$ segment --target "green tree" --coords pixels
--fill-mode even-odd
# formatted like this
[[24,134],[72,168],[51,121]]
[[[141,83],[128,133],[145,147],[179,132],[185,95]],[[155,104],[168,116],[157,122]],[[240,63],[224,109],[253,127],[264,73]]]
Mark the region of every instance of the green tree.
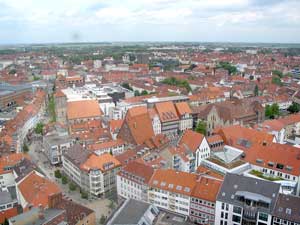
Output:
[[174,77],[169,77],[171,78],[167,78],[162,81],[162,83],[174,86],[182,87],[186,89],[189,93],[192,90],[188,81],[187,80],[183,80],[177,79]]
[[256,84],[254,91],[254,95],[257,96],[259,95],[259,89],[257,85]]
[[283,73],[281,71],[277,70],[273,70],[272,73],[272,74],[277,76],[281,78],[283,77]]
[[13,75],[17,73],[17,70],[15,69],[11,69],[9,72],[10,75]]
[[40,77],[34,75],[33,78],[34,81],[40,80]]
[[276,75],[272,77],[272,83],[277,85],[280,86],[282,85],[282,82],[279,76]]
[[203,121],[198,121],[197,125],[195,129],[195,131],[204,135],[206,134],[206,123]]
[[141,93],[141,95],[148,95],[148,92],[145,90],[144,89]]
[[122,83],[121,86],[129,90],[133,91],[133,88],[127,83]]
[[27,153],[29,150],[29,148],[27,144],[25,143],[24,142],[22,149],[24,153]]
[[37,124],[34,130],[36,134],[41,134],[42,136],[44,125],[44,124],[40,122],[40,123]]
[[106,217],[103,215],[102,215],[99,222],[101,223],[99,224],[104,224],[106,220]]
[[56,178],[60,179],[61,177],[62,179],[62,175],[60,171],[60,170],[55,170],[54,174]]
[[115,208],[115,204],[113,200],[110,200],[110,202],[109,206],[108,206],[111,210]]
[[75,191],[76,189],[76,185],[72,182],[70,182],[69,185],[69,190],[71,191]]
[[80,189],[81,198],[84,199],[88,199],[88,193]]
[[49,100],[48,105],[48,113],[50,114],[51,118],[51,122],[55,122],[56,120],[55,105],[54,96],[52,95]]
[[289,106],[287,110],[291,113],[298,113],[300,110],[300,104],[299,104],[295,102],[293,102],[293,104]]
[[134,91],[134,96],[140,96],[140,92],[137,90]]
[[222,61],[218,64],[217,68],[222,68],[228,71],[229,75],[232,75],[237,73],[238,72],[237,68],[228,62],[222,62]]
[[279,109],[279,107],[277,103],[273,103],[272,105],[267,105],[265,109],[265,116],[270,119],[273,119],[280,114]]
[[62,184],[67,184],[68,182],[68,178],[66,176],[62,176]]

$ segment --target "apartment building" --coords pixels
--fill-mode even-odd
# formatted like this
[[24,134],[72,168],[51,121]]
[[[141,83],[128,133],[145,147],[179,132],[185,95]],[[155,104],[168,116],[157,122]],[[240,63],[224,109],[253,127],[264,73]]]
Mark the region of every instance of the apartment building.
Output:
[[124,152],[125,148],[125,142],[121,139],[117,139],[115,140],[107,141],[105,142],[92,144],[87,146],[87,148],[95,153],[95,154],[100,155],[104,154],[105,153],[109,153],[115,156],[116,155],[118,155]]
[[119,171],[117,175],[117,190],[118,196],[127,199],[129,198],[143,201],[147,202],[148,200],[148,184],[154,172],[154,170],[152,167],[136,161],[133,161],[128,164]]
[[175,103],[175,107],[178,115],[180,119],[179,126],[179,131],[183,132],[184,131],[188,129],[192,129],[193,127],[193,122],[192,111],[187,102],[178,102],[180,103]]
[[189,217],[191,221],[196,223],[199,224],[205,224],[214,225],[215,215],[215,204],[217,195],[222,184],[221,180],[214,179],[207,177],[203,177],[203,176],[198,179],[196,184],[191,194],[190,210],[190,214]]
[[6,143],[9,147],[8,151],[12,151],[21,152],[22,150],[23,144],[28,131],[32,130],[37,124],[39,122],[40,122],[45,111],[46,106],[45,102],[46,92],[38,90],[35,94],[34,98],[31,104],[27,105],[18,113],[14,119],[7,121],[4,127],[1,131],[0,136],[0,141]]
[[161,133],[161,123],[159,117],[157,113],[153,108],[149,108],[148,110],[149,116],[152,122],[152,124],[153,130],[155,135],[157,135]]
[[158,207],[167,210],[187,216],[191,215],[190,214],[190,197],[197,180],[197,175],[193,174],[176,171],[170,169],[164,170],[161,169],[156,171],[153,175],[149,183],[148,199],[149,203],[153,204]]
[[140,107],[135,107],[128,110],[126,114],[126,116],[118,134],[117,137],[118,138],[122,139],[128,144],[138,145],[143,144],[154,136],[154,132],[152,126],[152,122],[150,118],[146,107],[144,106],[138,106]]
[[299,225],[300,223],[300,215],[299,211],[300,203],[300,197],[298,196],[293,196],[289,195],[279,194],[273,213],[273,220],[272,225]]
[[62,155],[73,145],[74,141],[73,139],[68,136],[70,135],[63,135],[61,136],[57,135],[53,135],[44,136],[43,139],[43,144],[44,152],[48,158],[51,164],[54,165],[58,164],[62,162]]
[[158,102],[160,103],[156,103],[155,106],[154,106],[159,116],[161,123],[161,132],[165,134],[169,137],[174,137],[178,135],[180,119],[177,114],[177,112],[173,103],[171,102]]
[[217,133],[222,136],[225,144],[228,144],[243,151],[242,156],[243,161],[251,165],[251,170],[245,175],[257,177],[261,178],[262,176],[266,179],[272,180],[281,184],[281,191],[286,194],[292,194],[299,195],[300,191],[300,164],[299,149],[291,145],[275,143],[275,137],[265,132],[239,126],[231,126],[222,128]]
[[241,224],[254,225],[272,225],[272,213],[275,208],[276,203],[279,193],[280,185],[272,182],[256,179],[234,174],[227,173],[225,177],[224,181],[218,194],[216,203],[215,224],[226,225],[237,225]]
[[195,172],[195,157],[192,151],[190,150],[185,146],[178,146],[174,147],[170,147],[159,153],[165,160],[167,165],[175,170],[184,172],[188,172],[190,173]]
[[111,190],[116,187],[116,175],[119,170],[121,166],[120,162],[111,155],[107,153],[100,155],[98,155],[82,148],[82,147],[78,145],[74,145],[63,157],[63,170],[66,175],[74,182],[84,190],[95,196],[100,196],[106,192]]
[[190,150],[191,151],[192,151],[195,158],[195,168],[197,168],[201,163],[201,161],[210,157],[210,148],[208,143],[204,135],[201,134],[193,131],[191,130],[186,130],[179,141],[178,145]]
[[26,158],[28,157],[28,156],[22,153],[12,153],[12,154],[0,156],[0,189],[15,186],[15,178],[13,170],[14,167],[19,164]]

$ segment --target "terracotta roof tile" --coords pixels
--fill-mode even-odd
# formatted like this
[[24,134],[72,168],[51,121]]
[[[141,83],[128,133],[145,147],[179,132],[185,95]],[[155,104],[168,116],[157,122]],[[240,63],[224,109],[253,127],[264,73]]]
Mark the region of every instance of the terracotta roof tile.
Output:
[[164,122],[179,120],[179,118],[177,114],[176,110],[173,103],[171,102],[160,102],[162,103],[157,103],[155,104],[155,108],[157,111],[159,115],[161,121]]
[[134,161],[129,163],[119,172],[119,175],[124,176],[126,176],[125,172],[129,173],[144,179],[143,183],[148,183],[152,176],[154,172],[154,169],[150,166],[145,165],[145,164]]
[[[80,165],[80,168],[84,170],[89,171],[93,169],[99,169],[104,172],[105,171],[109,169],[115,168],[121,166],[121,164],[116,158],[111,155],[107,153],[106,153],[99,156],[94,154],[91,154],[85,162]],[[108,166],[109,164],[111,166]],[[108,167],[106,168],[107,165]]]
[[17,187],[28,204],[27,207],[31,205],[35,207],[39,207],[40,205],[44,207],[48,207],[49,202],[48,201],[48,197],[54,194],[60,193],[61,191],[59,187],[53,182],[40,175],[35,171],[33,171],[27,176],[17,184]]
[[160,169],[156,170],[151,179],[149,183],[150,186],[153,187],[159,188],[164,190],[182,194],[187,196],[191,195],[193,189],[196,183],[197,179],[197,175],[184,172],[177,171],[169,169],[163,170],[165,169]]
[[204,135],[191,130],[186,130],[182,136],[180,140],[179,145],[184,145],[188,146],[191,151],[195,152],[202,142],[203,139],[205,138]]
[[180,116],[184,115],[185,114],[191,114],[192,112],[192,111],[187,102],[178,102],[180,103],[175,103],[175,106],[177,111]]
[[200,177],[195,186],[192,192],[192,197],[197,197],[195,198],[203,199],[208,201],[215,202],[220,188],[222,184],[222,181],[213,178],[203,177],[204,176]]
[[102,114],[100,107],[97,101],[95,100],[84,100],[80,101],[68,102],[67,107],[67,116],[69,120],[74,119],[89,118],[96,117],[100,117]]

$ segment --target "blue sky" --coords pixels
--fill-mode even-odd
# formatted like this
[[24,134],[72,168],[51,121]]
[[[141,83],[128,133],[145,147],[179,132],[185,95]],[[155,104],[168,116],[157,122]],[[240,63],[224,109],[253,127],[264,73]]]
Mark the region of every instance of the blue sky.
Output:
[[258,42],[273,42],[300,43],[300,0],[295,0],[0,0],[0,44],[23,43],[34,43],[94,41],[203,41]]

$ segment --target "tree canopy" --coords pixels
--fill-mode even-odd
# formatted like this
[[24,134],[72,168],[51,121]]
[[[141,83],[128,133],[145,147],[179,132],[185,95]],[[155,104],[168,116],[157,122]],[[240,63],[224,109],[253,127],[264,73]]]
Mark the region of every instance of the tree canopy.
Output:
[[186,80],[181,80],[174,77],[169,77],[171,78],[167,78],[162,81],[162,83],[174,86],[186,88],[187,91],[190,92],[192,90],[188,81]]
[[228,71],[229,75],[236,74],[238,72],[237,68],[228,62],[222,62],[222,61],[218,64],[217,68],[222,68]]
[[279,108],[278,104],[276,103],[271,104],[273,105],[267,105],[265,109],[265,116],[270,119],[274,119],[275,117],[280,115]]
[[127,83],[122,83],[121,85],[122,87],[127,89],[133,91],[133,88]]
[[299,104],[295,102],[292,102],[294,103],[290,106],[289,107],[287,110],[291,113],[298,113],[300,110],[300,104]]
[[206,123],[203,121],[198,121],[197,125],[195,129],[195,131],[204,135],[206,134]]
[[34,130],[36,134],[41,134],[42,136],[44,124],[40,122],[40,123],[37,124]]
[[280,77],[276,75],[273,75],[272,79],[272,83],[277,85],[280,86],[282,85],[282,82]]

